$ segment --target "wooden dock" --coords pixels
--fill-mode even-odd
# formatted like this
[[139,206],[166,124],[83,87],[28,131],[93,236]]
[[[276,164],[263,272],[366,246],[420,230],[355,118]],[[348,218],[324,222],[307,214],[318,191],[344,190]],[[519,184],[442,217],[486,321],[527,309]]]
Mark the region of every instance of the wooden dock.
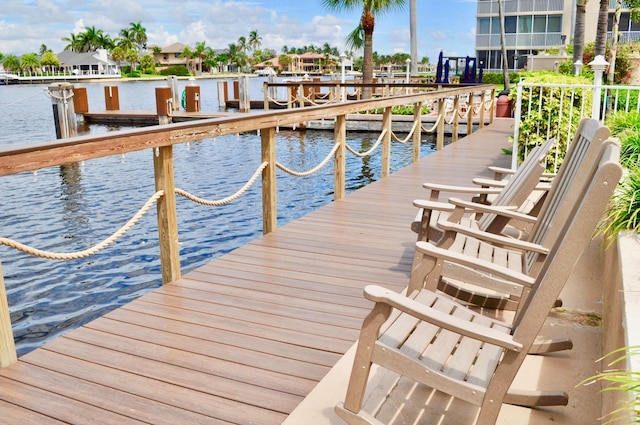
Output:
[[0,370],[0,410],[3,424],[36,424],[281,424],[356,341],[361,322],[371,305],[362,297],[362,287],[373,282],[399,291],[407,284],[415,237],[408,226],[416,213],[411,201],[425,195],[420,183],[427,181],[467,185],[472,176],[485,174],[487,165],[508,165],[511,158],[503,154],[513,121],[497,119],[495,123],[426,158],[283,227],[189,273],[177,282],[166,285],[20,358],[16,365]]

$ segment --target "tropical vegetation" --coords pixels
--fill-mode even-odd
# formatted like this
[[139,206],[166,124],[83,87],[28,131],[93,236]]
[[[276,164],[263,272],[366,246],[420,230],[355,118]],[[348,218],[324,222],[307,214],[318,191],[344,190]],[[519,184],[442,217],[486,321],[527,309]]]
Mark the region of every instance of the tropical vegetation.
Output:
[[[403,0],[321,0],[326,8],[336,11],[351,10],[362,10],[361,20],[358,26],[349,36],[350,46],[363,47],[363,61],[362,72],[364,85],[373,83],[373,36],[376,16],[379,16],[391,10],[405,7],[407,1]],[[371,98],[371,88],[363,88],[363,98]]]

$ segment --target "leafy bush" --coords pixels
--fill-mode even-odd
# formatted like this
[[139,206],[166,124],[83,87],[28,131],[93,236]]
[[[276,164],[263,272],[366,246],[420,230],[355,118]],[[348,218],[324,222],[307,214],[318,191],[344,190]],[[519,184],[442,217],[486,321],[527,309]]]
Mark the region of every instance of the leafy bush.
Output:
[[[547,87],[541,88],[533,87],[530,91],[528,87],[522,91],[522,103],[523,107],[521,112],[518,142],[518,158],[521,162],[528,152],[535,147],[545,142],[548,137],[554,137],[558,140],[547,159],[547,171],[556,171],[562,163],[570,137],[574,134],[581,119],[583,111],[590,111],[592,103],[592,91],[574,91],[563,89],[559,87]],[[550,71],[524,73],[526,76],[524,81],[531,83],[591,85],[591,81],[582,77],[561,75]],[[515,102],[517,94],[517,90],[511,90],[510,99]]]
[[612,130],[612,135],[620,140],[621,148],[620,162],[626,169],[622,179],[610,202],[599,231],[611,243],[621,231],[628,230],[640,234],[640,113],[636,111],[631,112],[620,112],[610,115],[606,121],[607,126]]
[[[487,72],[483,74],[483,84],[495,84],[500,85],[504,84],[504,78],[503,73],[499,72]],[[510,83],[514,83],[514,84],[520,80],[520,72],[509,72],[509,77]]]
[[188,70],[185,65],[175,65],[170,67],[169,67],[160,71],[160,75],[167,76],[173,75],[180,76],[190,76],[190,72]]
[[628,401],[622,403],[622,406],[607,414],[603,419],[607,419],[603,424],[624,423],[640,423],[640,373],[633,371],[629,371],[625,368],[619,369],[613,367],[621,363],[626,363],[631,357],[640,355],[640,346],[622,347],[610,353],[597,361],[601,361],[608,357],[614,359],[606,365],[608,369],[581,382],[577,385],[589,385],[595,381],[603,381],[611,384],[600,391],[622,391],[628,393]]

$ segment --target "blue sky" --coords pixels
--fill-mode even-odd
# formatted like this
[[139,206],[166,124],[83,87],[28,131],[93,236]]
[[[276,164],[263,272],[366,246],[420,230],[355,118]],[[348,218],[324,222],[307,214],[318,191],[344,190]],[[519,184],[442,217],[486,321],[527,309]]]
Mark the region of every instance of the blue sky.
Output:
[[[331,12],[322,6],[321,0],[274,0],[270,1],[214,0],[3,0],[0,15],[0,53],[20,55],[29,52],[38,52],[42,43],[55,52],[61,51],[66,45],[61,39],[92,25],[114,37],[131,23],[140,21],[147,31],[150,45],[164,46],[178,41],[192,46],[204,40],[209,47],[221,49],[255,29],[262,38],[262,47],[281,51],[282,46],[295,47],[313,44],[319,46],[328,43],[344,51],[344,38],[358,24],[360,12]],[[436,61],[440,49],[447,56],[474,56],[476,0],[454,0],[436,1],[418,0],[418,55]],[[394,11],[377,17],[374,35],[374,50],[381,54],[410,51],[409,20],[409,0],[404,11]]]

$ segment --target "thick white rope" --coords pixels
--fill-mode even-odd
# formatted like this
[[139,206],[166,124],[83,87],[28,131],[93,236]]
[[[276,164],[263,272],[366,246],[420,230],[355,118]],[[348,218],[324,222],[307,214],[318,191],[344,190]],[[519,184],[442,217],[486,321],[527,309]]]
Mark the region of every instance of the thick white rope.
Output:
[[206,200],[198,197],[178,188],[175,189],[175,193],[188,199],[199,204],[207,206],[220,206],[225,205],[237,199],[247,191],[255,182],[261,174],[263,170],[268,166],[268,162],[263,162],[246,184],[240,189],[235,193],[225,198],[218,200]]
[[312,169],[306,172],[297,172],[290,169],[279,163],[276,163],[276,166],[285,172],[294,176],[299,177],[305,177],[313,174],[318,171],[322,168],[334,157],[335,153],[340,146],[340,144],[336,143],[325,159],[322,162]]
[[28,254],[52,260],[70,260],[84,258],[97,253],[105,248],[117,240],[135,225],[162,196],[165,196],[162,190],[155,193],[133,217],[123,226],[111,236],[90,248],[80,251],[68,253],[57,253],[33,248],[13,240],[0,237],[0,245],[4,245]]
[[378,139],[372,148],[365,152],[361,153],[355,151],[352,147],[347,144],[346,147],[350,152],[359,157],[364,157],[370,155],[381,143],[383,138],[386,134],[388,130],[384,129],[381,133]]
[[408,142],[409,140],[413,135],[417,128],[419,124],[422,124],[419,122],[414,120],[414,123],[409,133],[406,137],[405,139],[399,139],[392,131],[392,135],[393,139],[399,143],[404,144]]

